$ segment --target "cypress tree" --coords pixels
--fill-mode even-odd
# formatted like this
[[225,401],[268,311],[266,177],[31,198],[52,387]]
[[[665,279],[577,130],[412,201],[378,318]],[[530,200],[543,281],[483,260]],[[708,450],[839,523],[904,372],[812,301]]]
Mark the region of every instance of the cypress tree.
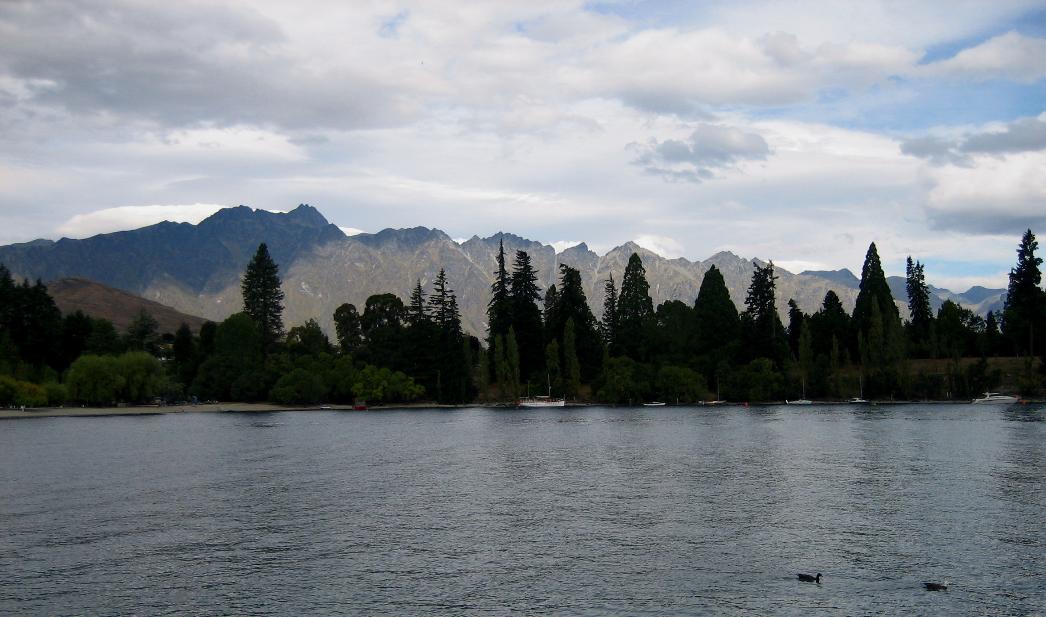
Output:
[[284,333],[282,318],[284,294],[281,289],[281,281],[278,274],[278,265],[270,258],[266,243],[261,243],[245,272],[241,286],[245,313],[253,319],[261,328],[263,343],[266,347],[277,341]]
[[1033,355],[1043,347],[1038,343],[1043,337],[1043,330],[1046,326],[1046,298],[1040,286],[1042,276],[1039,268],[1043,260],[1035,255],[1038,245],[1033,232],[1029,228],[1022,237],[1017,253],[1018,257],[1016,266],[1010,271],[1008,289],[1003,312],[1003,331],[1017,355]]
[[646,279],[644,266],[641,259],[637,253],[633,253],[630,257],[623,276],[620,294],[617,305],[617,342],[622,353],[636,360],[644,360],[645,350],[645,338],[654,316],[652,301],[649,295],[649,284]]
[[[704,275],[694,306],[694,314],[696,322],[697,346],[698,354],[715,354],[736,341],[738,336],[739,318],[737,309],[730,297],[724,278],[717,267],[713,265]],[[712,363],[713,368],[725,356]]]
[[789,324],[787,329],[788,335],[788,345],[793,358],[798,359],[800,339],[803,329],[804,324],[807,318],[805,314],[800,309],[794,299],[789,299],[788,304],[789,310],[788,314],[789,320]]

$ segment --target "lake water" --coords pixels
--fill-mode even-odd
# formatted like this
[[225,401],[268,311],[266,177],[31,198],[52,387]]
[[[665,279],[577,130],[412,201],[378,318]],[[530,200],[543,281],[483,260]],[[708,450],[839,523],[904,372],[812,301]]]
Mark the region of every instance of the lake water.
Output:
[[[1033,406],[903,405],[874,407],[594,408],[519,411],[484,409],[181,415],[0,421],[0,615],[81,615],[241,614],[256,615],[401,614],[503,615],[858,614],[1043,614],[1046,610],[1046,408]],[[950,581],[949,592],[925,592],[925,580]],[[823,573],[822,584],[799,583],[796,572]]]

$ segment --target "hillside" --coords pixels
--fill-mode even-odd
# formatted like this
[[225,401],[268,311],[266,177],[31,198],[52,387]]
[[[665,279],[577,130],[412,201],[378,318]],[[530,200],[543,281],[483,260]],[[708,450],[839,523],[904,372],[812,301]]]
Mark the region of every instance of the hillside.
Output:
[[108,319],[120,331],[124,331],[141,310],[145,310],[157,320],[160,333],[174,333],[184,322],[197,333],[206,319],[183,313],[162,304],[148,300],[124,291],[82,278],[65,278],[48,283],[48,290],[64,315],[79,310],[92,317]]
[[[583,244],[558,252],[551,246],[508,233],[456,242],[441,230],[424,228],[393,229],[347,237],[311,206],[302,205],[287,214],[257,211],[243,206],[221,210],[197,225],[165,222],[135,230],[97,236],[81,240],[38,241],[0,247],[0,260],[17,276],[50,280],[71,277],[90,279],[193,315],[220,321],[241,307],[239,278],[259,242],[266,242],[280,269],[286,299],[285,322],[288,328],[315,317],[327,332],[333,333],[332,314],[341,303],[352,302],[360,309],[371,294],[391,292],[405,299],[419,279],[427,292],[438,271],[443,267],[458,298],[465,330],[477,335],[485,332],[485,313],[498,245],[503,241],[510,264],[515,250],[525,250],[531,255],[542,289],[558,279],[558,265],[565,264],[579,269],[593,312],[600,318],[604,282],[611,274],[619,284],[629,256],[636,251],[643,260],[655,305],[668,300],[694,301],[705,273],[713,265],[721,270],[734,303],[742,309],[754,264],[763,263],[722,251],[705,260],[667,259],[628,241],[600,256]],[[834,290],[850,311],[857,294],[857,278],[848,271],[803,272],[797,275],[778,267],[777,294],[779,311],[785,316],[788,299],[794,298],[805,312],[817,311],[828,289]],[[951,298],[980,313],[997,306],[1005,290],[974,289],[969,297],[934,288],[934,303]],[[902,316],[907,313],[903,287],[891,278]]]

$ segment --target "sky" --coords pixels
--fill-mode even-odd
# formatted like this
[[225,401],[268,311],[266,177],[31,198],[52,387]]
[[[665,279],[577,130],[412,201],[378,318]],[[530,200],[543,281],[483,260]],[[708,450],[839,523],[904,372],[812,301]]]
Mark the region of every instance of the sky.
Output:
[[869,243],[875,241],[888,274],[903,274],[907,255],[924,262],[929,283],[959,291],[976,284],[1004,288],[1022,231],[1046,232],[1046,1],[677,1],[467,0],[289,2],[6,0],[0,3],[0,244],[63,236],[77,238],[169,220],[197,222],[220,207],[240,205],[282,212],[307,202],[349,232],[413,226],[438,227],[456,239],[505,231],[565,248],[582,240],[599,253],[630,240],[665,256],[699,260],[723,250],[771,261],[790,270],[849,268],[859,273]]

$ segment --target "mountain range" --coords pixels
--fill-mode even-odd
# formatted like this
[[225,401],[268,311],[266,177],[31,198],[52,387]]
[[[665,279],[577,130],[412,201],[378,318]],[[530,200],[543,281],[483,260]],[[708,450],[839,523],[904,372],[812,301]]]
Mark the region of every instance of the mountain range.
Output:
[[[733,301],[741,310],[754,265],[764,263],[722,251],[703,261],[664,258],[629,241],[600,256],[583,243],[557,253],[552,246],[507,233],[457,242],[440,230],[418,227],[347,236],[312,206],[302,205],[285,214],[240,207],[222,209],[198,224],[164,222],[134,230],[98,235],[84,239],[39,240],[0,247],[0,261],[16,276],[49,281],[72,277],[89,279],[207,319],[220,320],[241,309],[240,276],[260,242],[265,242],[280,268],[285,296],[285,323],[290,327],[315,317],[327,332],[333,332],[332,313],[343,302],[352,302],[362,311],[367,296],[391,291],[405,300],[418,280],[427,291],[440,268],[444,268],[459,301],[464,329],[476,335],[485,331],[485,312],[499,243],[503,241],[510,265],[516,249],[529,252],[543,289],[557,280],[560,263],[579,269],[593,312],[600,317],[604,282],[611,273],[619,284],[631,253],[638,253],[643,260],[654,305],[673,299],[693,304],[704,274],[713,264],[722,272]],[[784,316],[790,297],[806,312],[816,312],[829,288],[838,294],[847,310],[852,310],[860,282],[850,270],[792,272],[776,268],[778,306]],[[975,287],[962,294],[931,287],[934,306],[949,298],[980,314],[999,308],[1006,290]],[[904,277],[890,277],[891,288],[903,315],[907,313]]]

